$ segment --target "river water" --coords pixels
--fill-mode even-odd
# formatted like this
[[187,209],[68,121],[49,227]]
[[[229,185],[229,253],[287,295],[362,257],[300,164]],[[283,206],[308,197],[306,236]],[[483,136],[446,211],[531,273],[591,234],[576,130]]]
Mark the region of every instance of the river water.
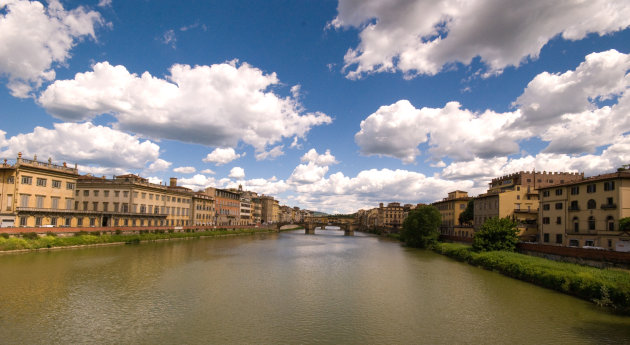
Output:
[[347,238],[340,231],[318,230],[316,235],[305,235],[303,230],[276,234],[170,241],[142,244],[72,249],[20,254],[0,255],[0,344],[396,344],[630,344],[630,318],[605,313],[590,303],[458,262],[432,252],[401,247],[399,243],[359,233]]

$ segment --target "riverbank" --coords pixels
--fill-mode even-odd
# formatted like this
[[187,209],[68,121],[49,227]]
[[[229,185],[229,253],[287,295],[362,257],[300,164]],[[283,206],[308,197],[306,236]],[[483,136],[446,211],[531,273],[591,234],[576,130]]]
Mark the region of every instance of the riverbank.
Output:
[[136,234],[118,234],[78,233],[73,236],[62,237],[49,234],[42,236],[33,233],[20,237],[0,237],[0,253],[6,253],[47,249],[76,247],[97,245],[130,244],[153,241],[190,238],[215,237],[277,232],[276,229],[261,228],[249,229],[215,229],[208,231],[192,231],[172,232],[160,230]]
[[497,251],[489,252],[474,252],[469,245],[451,243],[438,243],[432,249],[436,252],[464,262],[490,270],[496,271],[504,275],[588,300],[600,306],[621,314],[630,315],[630,272],[614,269],[602,269],[549,260],[517,253]]

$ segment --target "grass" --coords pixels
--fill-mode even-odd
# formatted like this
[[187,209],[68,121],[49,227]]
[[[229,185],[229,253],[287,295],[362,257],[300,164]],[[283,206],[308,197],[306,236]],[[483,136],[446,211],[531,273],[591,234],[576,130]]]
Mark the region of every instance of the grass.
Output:
[[139,243],[143,241],[150,241],[179,238],[191,238],[208,237],[239,234],[249,234],[275,231],[267,229],[237,229],[233,230],[221,229],[211,231],[169,232],[146,232],[138,234],[126,234],[116,231],[116,234],[111,235],[105,234],[100,235],[87,233],[83,232],[77,233],[73,236],[61,237],[48,234],[42,237],[29,235],[18,237],[0,237],[0,251],[25,250],[34,250],[44,248],[62,247],[86,245],[113,243]]
[[554,261],[512,252],[499,251],[485,252],[474,252],[469,245],[450,243],[439,243],[434,246],[434,251],[465,262],[491,270],[497,271],[507,276],[511,277],[582,298],[619,313],[630,316],[630,273],[621,270],[609,269],[602,269],[574,264]]

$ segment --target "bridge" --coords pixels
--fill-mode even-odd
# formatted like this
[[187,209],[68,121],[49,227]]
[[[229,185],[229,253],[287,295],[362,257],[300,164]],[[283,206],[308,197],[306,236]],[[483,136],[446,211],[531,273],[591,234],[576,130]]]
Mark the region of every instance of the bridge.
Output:
[[315,229],[318,228],[325,229],[326,226],[336,226],[343,230],[345,236],[353,236],[355,231],[359,228],[359,224],[354,217],[352,217],[320,216],[322,217],[307,217],[304,221],[303,225],[305,229],[305,234],[315,234]]

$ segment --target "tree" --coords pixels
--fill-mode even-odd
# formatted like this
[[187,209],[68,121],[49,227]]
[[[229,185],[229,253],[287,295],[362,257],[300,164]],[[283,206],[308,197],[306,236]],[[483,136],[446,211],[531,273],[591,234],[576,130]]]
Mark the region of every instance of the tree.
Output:
[[474,234],[473,243],[473,250],[478,251],[493,251],[497,250],[510,251],[514,251],[516,244],[518,241],[518,232],[515,222],[508,218],[503,218],[493,217],[484,222],[479,231]]
[[402,227],[401,238],[407,246],[425,248],[437,242],[439,235],[438,227],[441,223],[441,215],[435,206],[426,205],[422,205],[410,211],[408,215],[403,222]]
[[619,221],[619,230],[624,231],[630,231],[630,217],[624,217],[626,218],[621,218]]
[[474,199],[470,199],[468,203],[466,209],[459,216],[458,221],[459,219],[459,224],[463,225],[466,224],[470,224],[474,218]]

